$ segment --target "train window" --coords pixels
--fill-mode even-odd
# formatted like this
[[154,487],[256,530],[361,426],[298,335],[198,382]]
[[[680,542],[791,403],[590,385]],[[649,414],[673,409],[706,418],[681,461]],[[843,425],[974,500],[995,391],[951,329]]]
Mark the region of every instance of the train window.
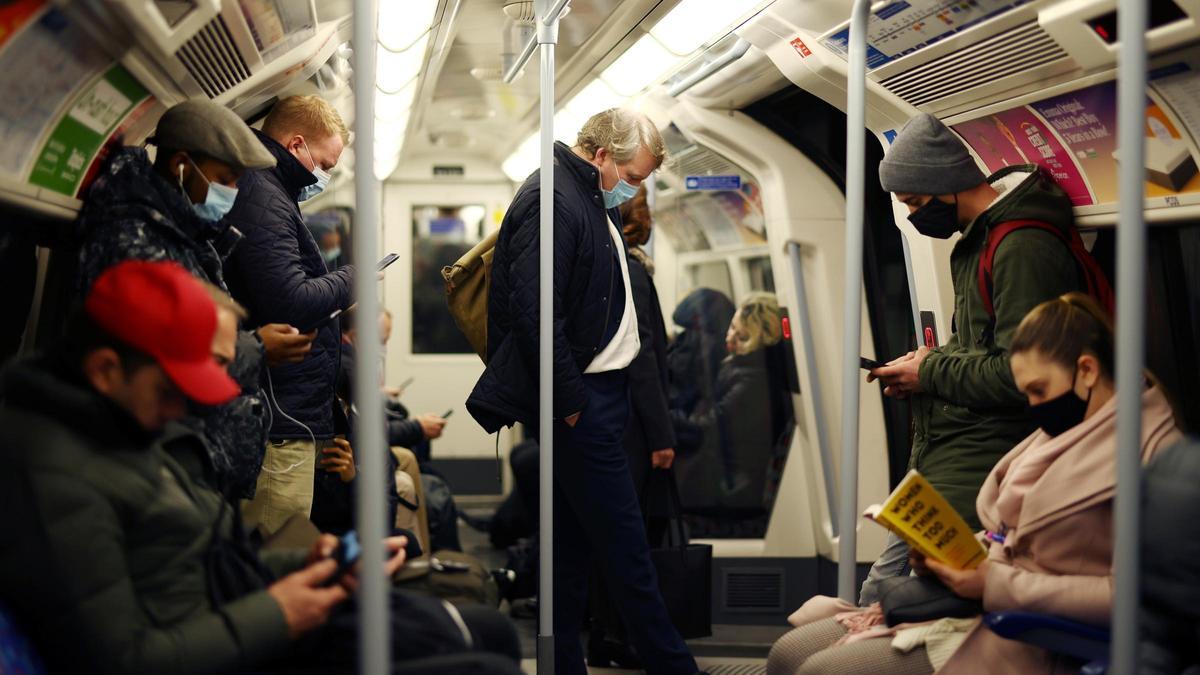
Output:
[[412,216],[413,229],[412,300],[412,354],[474,354],[471,345],[457,327],[446,309],[444,283],[440,273],[442,268],[453,263],[482,239],[486,212],[484,205],[414,205]]
[[677,255],[676,306],[667,309],[676,333],[668,352],[669,398],[677,440],[675,469],[684,510],[692,536],[711,538],[755,538],[764,537],[795,428],[794,402],[787,373],[795,368],[787,358],[790,343],[784,336],[784,309],[779,307],[767,245],[760,189],[755,177],[707,148],[689,144],[681,134],[668,134],[676,161],[660,172],[663,185],[654,214],[656,227]]

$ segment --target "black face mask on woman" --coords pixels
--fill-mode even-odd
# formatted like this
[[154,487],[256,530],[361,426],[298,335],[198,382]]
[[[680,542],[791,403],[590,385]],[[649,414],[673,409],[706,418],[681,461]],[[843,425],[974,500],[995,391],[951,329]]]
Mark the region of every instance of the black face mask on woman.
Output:
[[1067,431],[1081,423],[1085,418],[1092,394],[1092,388],[1088,388],[1088,395],[1086,400],[1079,398],[1075,391],[1075,382],[1079,368],[1076,368],[1071,388],[1058,397],[1033,406],[1028,406],[1028,415],[1048,436],[1055,437]]
[[956,195],[954,203],[947,203],[934,196],[931,199],[908,216],[910,223],[923,235],[940,239],[947,239],[959,230]]

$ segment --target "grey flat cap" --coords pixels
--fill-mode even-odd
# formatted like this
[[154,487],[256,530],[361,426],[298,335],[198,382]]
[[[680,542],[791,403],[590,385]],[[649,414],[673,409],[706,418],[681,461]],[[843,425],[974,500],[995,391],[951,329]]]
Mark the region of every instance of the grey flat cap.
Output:
[[228,108],[205,99],[192,99],[169,108],[160,118],[154,136],[148,141],[166,149],[198,152],[242,170],[262,169],[275,166],[276,160],[240,117]]
[[933,115],[921,114],[908,121],[899,133],[879,166],[879,175],[882,188],[888,192],[927,195],[941,195],[961,192],[976,187],[987,180],[961,140]]

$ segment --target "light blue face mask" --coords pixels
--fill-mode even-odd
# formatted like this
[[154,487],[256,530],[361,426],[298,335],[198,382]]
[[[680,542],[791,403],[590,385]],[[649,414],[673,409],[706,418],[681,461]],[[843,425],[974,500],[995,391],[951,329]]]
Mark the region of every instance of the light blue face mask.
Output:
[[620,176],[619,169],[617,169],[618,181],[612,190],[603,190],[601,181],[601,188],[603,195],[606,209],[612,209],[629,200],[636,196],[638,189],[628,183]]
[[337,247],[324,251],[322,255],[324,259],[327,263],[331,264],[339,258],[341,254],[341,247]]
[[[207,193],[204,203],[192,204],[193,211],[202,219],[211,222],[216,222],[222,219],[233,207],[238,190],[212,181],[208,179],[189,156],[188,161],[196,172],[207,184]],[[183,185],[183,178],[182,165],[180,165],[179,181],[180,189],[187,195]]]
[[301,202],[306,201],[319,195],[325,188],[330,180],[331,175],[319,167],[314,161],[306,142],[302,139],[307,154],[310,160],[313,164],[312,174],[316,177],[317,181],[315,184],[309,185],[301,189],[298,198]]

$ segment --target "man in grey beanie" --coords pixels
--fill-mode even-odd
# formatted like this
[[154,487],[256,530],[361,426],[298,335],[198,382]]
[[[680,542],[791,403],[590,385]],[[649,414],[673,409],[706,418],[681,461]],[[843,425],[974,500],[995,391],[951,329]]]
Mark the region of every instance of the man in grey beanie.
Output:
[[[75,231],[80,248],[76,280],[78,295],[83,298],[101,272],[126,259],[176,261],[197,277],[226,292],[222,261],[241,239],[241,234],[222,220],[237,195],[236,182],[245,171],[275,166],[275,160],[240,117],[225,107],[203,98],[180,103],[164,111],[149,142],[158,148],[153,164],[144,147],[122,147],[112,154],[88,192]],[[214,487],[230,497],[251,498],[262,463],[265,439],[264,406],[259,387],[262,359],[274,364],[299,361],[311,349],[312,335],[304,335],[292,326],[278,323],[239,333],[235,359],[228,370],[243,388],[242,394],[225,405],[194,410],[183,422],[206,438]]]
[[[880,184],[909,208],[909,220],[920,234],[944,240],[959,232],[950,260],[955,295],[954,333],[937,348],[922,347],[870,372],[867,381],[883,380],[885,396],[911,398],[914,429],[909,466],[920,471],[976,530],[980,527],[975,507],[978,490],[995,463],[1033,430],[1025,412],[1026,398],[1016,387],[1008,362],[1008,348],[1016,328],[1027,313],[1042,302],[1072,291],[1087,291],[1086,279],[1067,242],[1076,236],[1071,202],[1063,190],[1035,164],[1009,166],[985,178],[961,140],[935,117],[924,113],[908,121],[879,165]],[[860,602],[864,606],[878,600],[877,583],[884,578],[907,574],[911,567],[907,544],[893,535],[863,586]],[[989,245],[989,234],[1004,224],[1006,233],[993,241],[990,289],[980,289],[980,266]]]

